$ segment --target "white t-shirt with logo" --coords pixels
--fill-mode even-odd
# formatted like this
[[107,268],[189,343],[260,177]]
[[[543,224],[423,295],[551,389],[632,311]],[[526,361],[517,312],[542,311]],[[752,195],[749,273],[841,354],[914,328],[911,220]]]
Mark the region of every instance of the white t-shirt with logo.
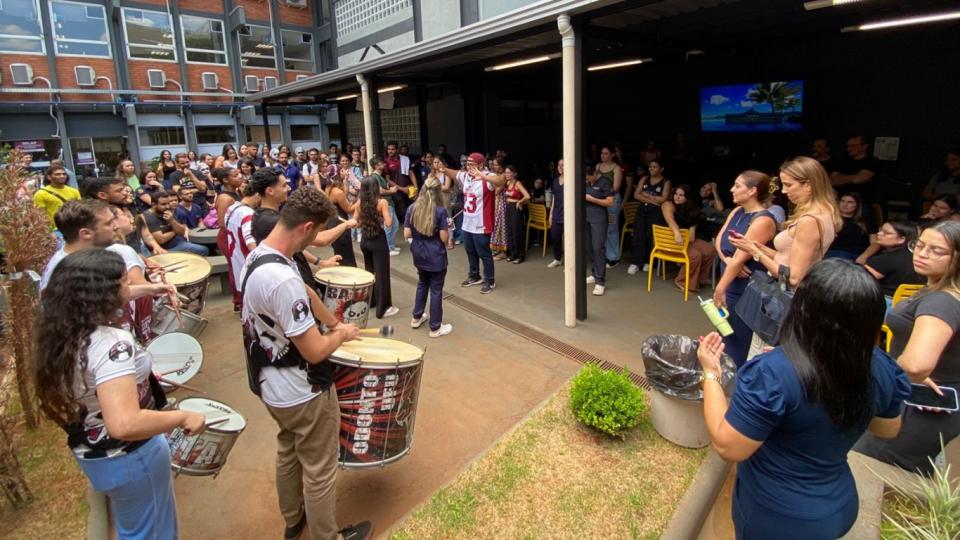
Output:
[[[226,214],[227,220],[225,224],[227,233],[227,247],[232,271],[234,276],[238,275],[243,268],[247,257],[250,252],[249,245],[256,244],[252,231],[252,225],[254,214],[254,209],[238,200],[229,207]],[[239,291],[240,283],[235,284]]]
[[[455,178],[462,183],[464,196],[462,229],[467,232],[475,234],[490,234],[493,227],[494,188],[489,182],[475,178],[465,171],[459,171]],[[490,173],[484,169],[483,173]]]
[[[250,255],[238,279],[238,287],[242,286],[248,268],[260,256],[268,253],[283,256],[287,264],[266,264],[256,269],[247,281],[243,299],[242,319],[245,328],[253,328],[259,338],[259,344],[272,360],[281,357],[287,352],[290,345],[290,338],[303,334],[315,325],[304,283],[297,268],[296,262],[262,242]],[[264,367],[261,372],[261,398],[267,405],[280,408],[292,407],[306,402],[319,395],[308,381],[306,371],[295,367],[286,368]]]

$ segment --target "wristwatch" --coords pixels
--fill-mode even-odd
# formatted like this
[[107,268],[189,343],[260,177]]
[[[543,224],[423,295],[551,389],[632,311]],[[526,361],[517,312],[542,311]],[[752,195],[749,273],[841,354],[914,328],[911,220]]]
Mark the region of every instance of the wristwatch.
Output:
[[704,371],[702,374],[701,382],[708,380],[712,380],[722,384],[719,376],[713,372],[708,371]]

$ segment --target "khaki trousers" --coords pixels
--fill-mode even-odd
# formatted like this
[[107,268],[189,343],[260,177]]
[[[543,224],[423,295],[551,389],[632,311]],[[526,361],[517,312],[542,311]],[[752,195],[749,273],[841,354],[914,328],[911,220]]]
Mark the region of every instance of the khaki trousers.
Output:
[[276,481],[280,508],[287,527],[297,524],[301,517],[301,507],[305,508],[311,540],[332,540],[338,538],[338,528],[336,520],[336,480],[339,445],[340,410],[335,388],[332,384],[329,389],[304,404],[286,408],[278,408],[267,405],[268,411],[280,428],[277,438],[278,445],[276,471]]

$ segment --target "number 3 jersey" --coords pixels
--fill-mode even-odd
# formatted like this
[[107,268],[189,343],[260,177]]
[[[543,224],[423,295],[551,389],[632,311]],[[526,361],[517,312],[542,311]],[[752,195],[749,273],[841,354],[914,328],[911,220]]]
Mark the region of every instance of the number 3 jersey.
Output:
[[[462,229],[467,232],[475,234],[492,234],[494,224],[495,194],[492,186],[489,182],[475,178],[465,171],[459,171],[456,176],[457,180],[462,183],[464,200]],[[484,169],[483,173],[490,173]]]

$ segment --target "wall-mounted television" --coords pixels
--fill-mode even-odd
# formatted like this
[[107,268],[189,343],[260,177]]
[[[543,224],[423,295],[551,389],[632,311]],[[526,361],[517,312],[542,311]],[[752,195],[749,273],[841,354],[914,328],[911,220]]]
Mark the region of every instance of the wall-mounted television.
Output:
[[802,130],[803,94],[803,81],[780,81],[704,87],[700,90],[701,127],[704,132],[793,132]]

